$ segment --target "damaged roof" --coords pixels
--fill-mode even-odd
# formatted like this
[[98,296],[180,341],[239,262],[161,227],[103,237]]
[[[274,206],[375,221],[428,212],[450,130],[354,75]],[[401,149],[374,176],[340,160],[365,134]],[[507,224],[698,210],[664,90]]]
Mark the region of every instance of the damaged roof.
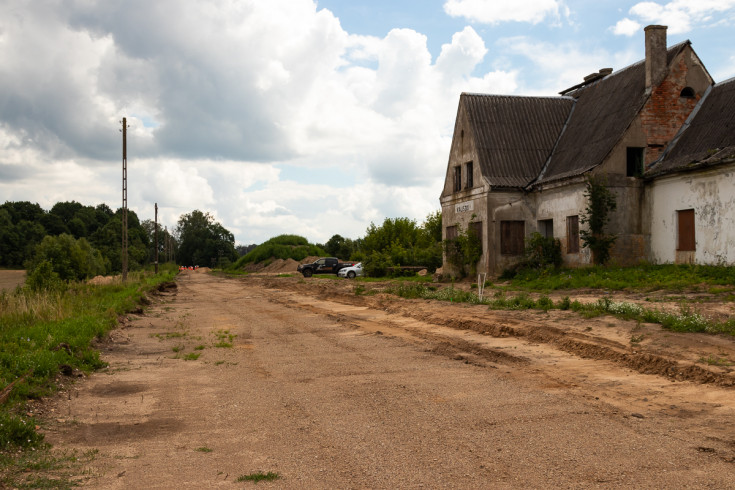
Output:
[[702,98],[661,160],[653,165],[646,176],[651,177],[668,173],[695,169],[735,160],[735,78],[714,85]]
[[[635,118],[649,97],[645,85],[645,61],[641,61],[578,89],[570,94],[578,100],[547,166],[539,177],[536,183],[544,183],[580,175],[601,164],[623,135]],[[691,42],[685,41],[667,49],[667,60],[669,64]]]
[[460,98],[460,105],[464,107],[472,131],[482,173],[493,187],[524,187],[534,180],[539,174],[552,151],[575,100],[570,97],[532,97],[471,94],[463,93]]

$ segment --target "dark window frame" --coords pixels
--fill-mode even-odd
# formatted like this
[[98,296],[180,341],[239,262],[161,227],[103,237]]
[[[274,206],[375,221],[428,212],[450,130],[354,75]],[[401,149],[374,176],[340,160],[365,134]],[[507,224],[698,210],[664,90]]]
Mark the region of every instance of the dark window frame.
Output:
[[696,232],[695,213],[694,209],[686,209],[684,210],[677,210],[677,251],[696,251]]
[[581,252],[580,251],[579,218],[578,214],[573,216],[567,216],[566,220],[567,230],[567,254],[572,254]]
[[641,147],[627,147],[626,152],[626,176],[631,177],[640,177],[644,174],[645,160],[645,148]]
[[517,220],[502,220],[500,223],[500,249],[501,255],[510,255],[514,256],[523,255],[525,248],[525,221]]
[[539,234],[546,238],[553,238],[554,236],[553,223],[554,219],[546,219],[542,220],[537,220],[537,227]]
[[481,253],[484,253],[483,234],[483,223],[480,221],[476,222],[471,222],[468,226],[472,228],[479,239]]
[[465,188],[470,189],[474,187],[473,174],[474,167],[473,165],[473,161],[470,161],[465,163],[466,180],[465,181]]
[[457,231],[457,227],[458,226],[454,225],[453,226],[449,226],[445,228],[445,239],[448,240],[452,240],[456,239],[458,235]]
[[462,179],[461,181],[462,170],[461,165],[458,165],[454,167],[454,177],[453,188],[454,192],[458,192],[461,191],[462,187]]
[[693,88],[688,86],[682,89],[680,93],[680,97],[683,98],[695,98],[695,92]]

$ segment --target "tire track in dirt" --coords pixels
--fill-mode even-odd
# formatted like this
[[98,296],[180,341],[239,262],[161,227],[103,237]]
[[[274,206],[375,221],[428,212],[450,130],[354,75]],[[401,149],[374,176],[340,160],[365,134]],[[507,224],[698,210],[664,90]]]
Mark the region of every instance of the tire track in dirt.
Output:
[[[648,352],[631,351],[629,346],[608,339],[550,326],[547,321],[537,321],[522,312],[492,311],[489,318],[480,318],[470,313],[471,319],[435,312],[437,301],[396,299],[386,295],[374,296],[358,296],[332,291],[325,287],[318,287],[313,291],[281,281],[276,285],[322,300],[377,309],[393,315],[399,315],[429,324],[461,330],[468,330],[499,338],[512,337],[535,343],[542,343],[581,358],[612,362],[640,373],[659,376],[672,380],[714,385],[729,388],[735,386],[735,373],[719,371],[687,361]],[[455,343],[456,350],[474,350],[476,354],[488,358],[499,358],[498,354],[465,344],[460,349]],[[319,312],[329,314],[337,321],[345,316],[330,312],[324,308],[314,308]],[[451,308],[457,310],[454,306],[440,305],[444,309]],[[522,324],[512,316],[524,318]]]

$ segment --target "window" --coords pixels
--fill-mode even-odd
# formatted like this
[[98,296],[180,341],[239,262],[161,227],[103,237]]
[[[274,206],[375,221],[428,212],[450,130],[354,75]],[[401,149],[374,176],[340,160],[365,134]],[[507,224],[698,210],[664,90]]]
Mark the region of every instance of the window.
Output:
[[501,221],[501,238],[500,242],[501,254],[506,255],[522,255],[524,251],[525,225],[525,221]]
[[644,167],[644,148],[634,147],[627,147],[627,164],[626,175],[629,177],[640,177],[643,175]]
[[549,219],[545,220],[538,220],[538,233],[542,235],[543,237],[548,238],[553,237],[553,219]]
[[474,234],[478,237],[480,246],[480,252],[482,253],[484,248],[483,245],[483,233],[482,222],[473,222],[469,224],[469,229],[473,231]]
[[567,254],[578,253],[580,249],[579,244],[579,223],[578,216],[568,216],[566,220],[567,222]]
[[690,87],[686,87],[684,88],[683,88],[680,94],[680,97],[685,98],[694,98],[695,94],[694,90]]
[[461,189],[462,182],[461,181],[461,166],[457,165],[459,166],[454,167],[454,192],[459,192]]
[[695,218],[693,209],[677,211],[678,230],[677,249],[679,251],[692,251],[696,250],[695,233]]
[[453,240],[457,238],[457,227],[455,226],[448,226],[450,227],[446,227],[446,240]]
[[473,187],[473,162],[470,161],[465,164],[466,172],[466,188],[469,188],[468,189]]

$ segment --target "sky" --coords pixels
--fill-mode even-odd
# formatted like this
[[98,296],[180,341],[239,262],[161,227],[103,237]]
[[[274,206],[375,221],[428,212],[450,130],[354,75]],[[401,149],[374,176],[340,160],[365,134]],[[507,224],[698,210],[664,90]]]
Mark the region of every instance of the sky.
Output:
[[408,217],[420,223],[439,206],[459,97],[462,92],[554,96],[605,66],[618,70],[644,58],[643,27],[653,24],[668,25],[668,46],[688,39],[716,82],[735,77],[735,0],[660,1],[584,0],[23,0],[0,0],[0,201],[32,201],[49,210],[56,202],[73,200],[89,206],[105,203],[115,210],[122,205],[122,117],[127,119],[128,206],[143,220],[154,218],[154,202],[159,206],[159,222],[172,230],[181,215],[197,209],[208,213],[234,234],[237,244],[260,243],[279,234],[297,234],[322,244],[336,233],[346,238],[362,237],[371,222],[381,224],[385,218]]

